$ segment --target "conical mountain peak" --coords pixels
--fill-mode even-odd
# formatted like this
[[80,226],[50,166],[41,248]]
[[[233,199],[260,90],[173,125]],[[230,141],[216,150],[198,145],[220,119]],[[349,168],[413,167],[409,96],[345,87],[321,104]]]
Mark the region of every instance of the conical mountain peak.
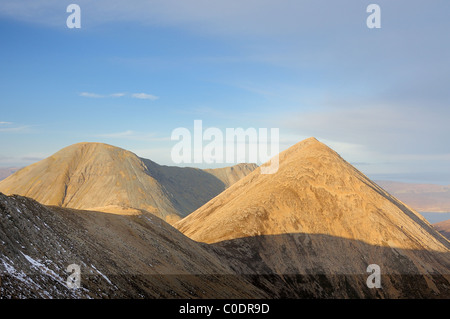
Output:
[[[308,138],[279,154],[279,168],[276,173],[265,175],[256,170],[238,182],[190,215],[175,224],[178,229],[192,239],[209,243],[251,236],[296,233],[325,234],[343,238],[354,239],[374,245],[389,245],[406,248],[417,248],[418,241],[434,250],[446,250],[448,243],[441,238],[421,216],[387,193],[327,146],[313,138]],[[390,243],[385,242],[383,238],[390,238]]]
[[339,154],[332,149],[331,148],[314,137],[310,137],[295,144],[279,154],[280,159],[285,160],[283,161],[289,160],[293,160],[297,157],[313,157],[320,158],[320,156],[330,156],[342,159]]

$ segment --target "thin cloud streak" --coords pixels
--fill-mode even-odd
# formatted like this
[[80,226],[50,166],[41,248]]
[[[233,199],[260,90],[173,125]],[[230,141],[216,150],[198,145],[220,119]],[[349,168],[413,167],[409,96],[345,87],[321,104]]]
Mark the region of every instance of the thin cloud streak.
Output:
[[[127,93],[120,93],[104,94],[100,94],[89,92],[81,92],[78,96],[89,98],[119,98],[127,96]],[[152,100],[153,101],[159,99],[159,97],[151,94],[145,93],[133,93],[129,95],[131,98],[142,99]]]
[[96,94],[97,93],[82,92],[82,93],[78,94],[83,97],[94,98],[102,98],[106,97],[104,95]]
[[112,97],[122,97],[126,95],[125,93],[114,93],[109,95]]
[[131,95],[133,98],[140,99],[152,100],[153,101],[159,99],[159,97],[151,94],[143,93],[135,93]]
[[126,95],[125,93],[114,93],[106,95],[94,93],[88,92],[82,92],[78,95],[80,96],[90,98],[109,98],[107,97],[117,98],[122,97]]
[[3,133],[28,133],[30,128],[30,126],[27,126],[23,125],[25,126],[7,127],[0,127],[0,132]]

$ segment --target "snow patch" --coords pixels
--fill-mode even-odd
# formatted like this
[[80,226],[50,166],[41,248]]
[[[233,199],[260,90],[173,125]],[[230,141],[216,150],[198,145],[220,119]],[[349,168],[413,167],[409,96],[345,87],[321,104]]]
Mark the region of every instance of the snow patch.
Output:
[[111,285],[113,285],[111,281],[110,281],[108,277],[107,277],[103,274],[93,265],[91,265],[95,270],[98,274],[99,274]]
[[34,268],[49,276],[56,281],[58,281],[64,284],[64,280],[57,274],[52,270],[50,269],[45,265],[39,261],[34,259],[31,257],[21,252],[22,254],[32,266]]
[[28,286],[32,286],[40,288],[40,286],[33,281],[26,273],[21,270],[16,270],[14,266],[12,265],[14,264],[9,258],[5,256],[5,257],[8,261],[8,262],[3,259],[0,260],[5,268],[5,272],[9,275],[20,281],[24,283]]

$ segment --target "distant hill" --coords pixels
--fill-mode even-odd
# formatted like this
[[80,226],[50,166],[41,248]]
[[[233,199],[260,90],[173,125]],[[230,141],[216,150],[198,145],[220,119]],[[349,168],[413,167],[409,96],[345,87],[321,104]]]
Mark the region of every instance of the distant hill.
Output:
[[6,178],[14,173],[20,169],[21,168],[15,167],[9,167],[5,168],[0,168],[0,181]]
[[439,222],[434,224],[433,225],[440,233],[448,239],[450,240],[450,220],[446,220],[446,221]]
[[405,183],[389,181],[377,181],[375,182],[391,194],[414,209],[421,212],[450,212],[450,186],[446,186],[431,184],[423,184]]
[[65,148],[45,159],[24,168],[0,182],[0,191],[6,194],[17,194],[32,198],[43,204],[70,208],[108,212],[122,214],[137,214],[141,211],[146,211],[164,219],[169,222],[173,222],[190,213],[224,190],[232,183],[258,167],[253,164],[240,164],[235,166],[210,170],[164,166],[147,159],[140,158],[133,153],[117,147],[100,143],[78,143]]

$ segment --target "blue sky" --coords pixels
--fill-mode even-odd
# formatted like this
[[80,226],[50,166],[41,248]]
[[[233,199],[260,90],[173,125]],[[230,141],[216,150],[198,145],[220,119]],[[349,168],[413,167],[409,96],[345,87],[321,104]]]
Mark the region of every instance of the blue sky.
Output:
[[[162,164],[171,165],[170,152],[175,142],[170,140],[171,132],[178,127],[192,128],[194,120],[201,119],[205,127],[280,128],[281,150],[313,135],[330,146],[371,178],[450,184],[450,37],[450,3],[446,1],[329,1],[217,0],[95,1],[27,0],[21,1],[1,0],[0,7],[0,166],[24,166],[47,156],[68,145],[83,141],[102,142],[122,147]],[[381,29],[368,29],[366,8],[372,2],[381,6]],[[81,29],[68,29],[66,8],[72,2],[81,7]]]

